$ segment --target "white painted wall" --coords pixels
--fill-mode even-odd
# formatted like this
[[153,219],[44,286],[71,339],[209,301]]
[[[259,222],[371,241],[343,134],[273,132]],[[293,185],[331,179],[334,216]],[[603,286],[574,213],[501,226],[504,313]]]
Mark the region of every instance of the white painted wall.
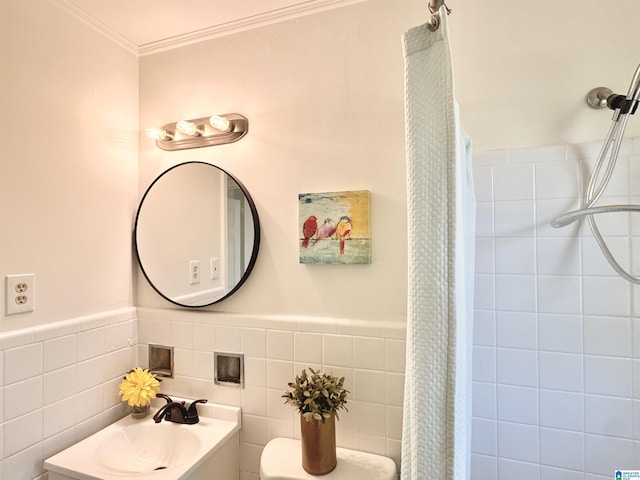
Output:
[[[377,1],[358,4],[141,58],[140,63],[140,128],[217,113],[237,112],[249,117],[249,134],[234,145],[165,153],[148,140],[140,138],[140,189],[146,187],[158,174],[170,166],[190,159],[212,162],[240,178],[253,197],[262,223],[262,243],[256,266],[247,283],[234,296],[210,310],[252,314],[271,314],[355,319],[374,322],[404,322],[406,309],[406,212],[403,106],[403,69],[401,33],[413,23],[416,15],[409,10],[401,15],[392,15],[394,2]],[[371,191],[372,265],[301,265],[298,261],[298,193],[365,189]],[[141,306],[166,306],[140,277],[136,302]]]
[[[137,59],[48,2],[29,2],[3,0],[0,4],[0,271],[2,282],[0,330],[10,330],[125,307],[132,306],[131,229],[137,198]],[[11,317],[4,317],[4,275],[34,272],[36,285],[35,312]]]

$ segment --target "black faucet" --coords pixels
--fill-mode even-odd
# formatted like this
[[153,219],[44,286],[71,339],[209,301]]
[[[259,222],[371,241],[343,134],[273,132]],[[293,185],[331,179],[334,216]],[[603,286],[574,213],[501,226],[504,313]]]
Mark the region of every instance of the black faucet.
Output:
[[172,401],[170,397],[162,394],[157,394],[168,402],[158,410],[154,416],[153,419],[155,423],[161,422],[163,418],[167,421],[183,424],[195,424],[199,422],[199,419],[196,406],[199,403],[207,403],[207,399],[201,399],[193,401],[187,410],[185,406],[185,402],[178,402]]

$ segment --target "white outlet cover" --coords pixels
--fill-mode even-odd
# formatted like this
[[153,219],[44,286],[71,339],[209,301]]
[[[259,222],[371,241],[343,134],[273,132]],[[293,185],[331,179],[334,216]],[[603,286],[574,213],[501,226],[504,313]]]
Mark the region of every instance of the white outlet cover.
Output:
[[7,275],[5,278],[5,300],[6,314],[10,315],[30,312],[34,310],[35,306],[35,274],[21,274],[19,275]]

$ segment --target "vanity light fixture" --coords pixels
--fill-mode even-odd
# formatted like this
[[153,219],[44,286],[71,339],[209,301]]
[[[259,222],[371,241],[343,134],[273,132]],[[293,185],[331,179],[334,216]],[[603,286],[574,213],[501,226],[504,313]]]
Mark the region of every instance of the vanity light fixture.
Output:
[[234,142],[245,136],[248,130],[248,119],[240,114],[230,113],[221,115],[185,120],[167,124],[158,129],[151,128],[146,130],[147,136],[155,140],[158,147],[164,150],[179,150],[225,144]]
[[202,131],[201,127],[195,123],[188,121],[182,120],[177,122],[176,127],[178,131],[186,135],[190,136],[194,136],[194,137],[202,135]]
[[162,128],[147,128],[145,134],[150,138],[157,140],[169,140],[173,139],[173,134],[169,132]]

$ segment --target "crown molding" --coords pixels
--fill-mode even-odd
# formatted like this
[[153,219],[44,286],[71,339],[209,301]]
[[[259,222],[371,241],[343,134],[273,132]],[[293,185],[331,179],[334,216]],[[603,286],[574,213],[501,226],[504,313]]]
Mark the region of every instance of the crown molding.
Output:
[[71,16],[118,45],[127,51],[135,55],[139,55],[139,50],[138,46],[106,25],[84,11],[80,9],[68,0],[48,0]]
[[136,56],[149,55],[215,38],[224,36],[320,12],[362,2],[368,0],[308,0],[293,6],[278,9],[216,25],[203,29],[141,45],[136,45],[97,19],[78,7],[69,0],[49,0],[49,1],[94,30]]

